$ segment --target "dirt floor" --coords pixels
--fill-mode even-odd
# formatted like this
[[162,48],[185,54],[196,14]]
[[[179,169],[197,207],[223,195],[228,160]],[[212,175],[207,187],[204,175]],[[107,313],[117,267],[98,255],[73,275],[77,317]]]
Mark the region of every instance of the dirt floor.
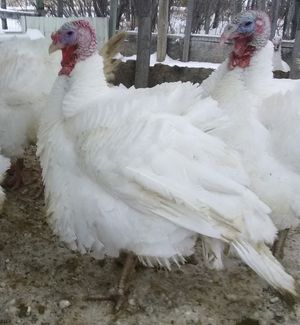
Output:
[[[0,218],[0,324],[82,325],[115,324],[200,324],[205,325],[234,324],[238,325],[300,324],[300,304],[284,299],[271,289],[250,270],[237,260],[232,259],[229,269],[220,273],[208,270],[203,265],[201,258],[201,246],[197,250],[196,261],[171,272],[140,267],[134,273],[127,302],[121,312],[115,313],[110,302],[93,302],[85,300],[85,296],[97,294],[107,295],[112,287],[116,284],[121,271],[120,265],[113,260],[109,259],[98,261],[88,256],[82,256],[67,249],[53,234],[47,224],[42,197],[38,199],[32,199],[37,184],[32,183],[17,191],[7,192],[7,200]],[[290,234],[283,263],[289,272],[299,281],[300,273],[299,247],[300,243],[300,228]],[[26,158],[27,167],[32,168],[36,163],[34,159],[34,150],[32,147]],[[30,177],[29,170],[25,181],[29,183]]]

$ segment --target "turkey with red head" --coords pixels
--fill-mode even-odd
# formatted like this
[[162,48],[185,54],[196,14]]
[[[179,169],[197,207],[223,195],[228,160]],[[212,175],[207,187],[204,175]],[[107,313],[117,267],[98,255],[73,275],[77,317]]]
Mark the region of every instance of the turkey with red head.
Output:
[[[276,235],[276,229],[268,215],[270,209],[255,196],[244,184],[245,178],[238,155],[220,140],[198,129],[185,117],[158,111],[162,103],[166,101],[164,92],[144,89],[105,88],[105,82],[100,73],[102,62],[96,51],[96,38],[94,29],[87,22],[80,20],[66,23],[53,36],[49,51],[62,50],[63,56],[62,66],[49,98],[49,106],[42,118],[38,139],[38,151],[42,165],[48,211],[53,229],[71,248],[99,257],[108,256],[117,257],[121,251],[129,252],[129,256],[134,255],[147,266],[161,265],[169,269],[172,263],[179,264],[184,263],[185,257],[192,254],[198,235],[209,240],[218,240],[223,244],[229,244],[248,265],[270,284],[277,289],[295,294],[294,280],[272,255],[265,243],[272,243]],[[170,111],[181,103],[171,102]],[[129,259],[125,265],[125,271],[129,269]]]
[[[219,137],[234,149],[238,151],[243,159],[243,164],[250,178],[250,188],[272,209],[271,218],[279,230],[279,242],[283,242],[288,228],[299,225],[300,207],[299,193],[300,185],[300,150],[297,141],[300,135],[300,121],[298,104],[299,90],[297,95],[296,93],[298,82],[287,80],[274,80],[272,70],[273,44],[269,41],[270,31],[270,21],[266,13],[258,11],[248,11],[238,15],[225,29],[222,36],[222,42],[229,40],[233,42],[233,48],[228,58],[201,86],[202,90],[202,98],[214,98],[219,104],[219,115],[226,123],[217,123],[218,119],[212,119],[210,134]],[[282,256],[283,252],[282,244],[274,246],[274,251],[277,256]],[[199,100],[199,108],[196,104],[192,109],[194,117],[198,109],[200,115],[203,108]]]

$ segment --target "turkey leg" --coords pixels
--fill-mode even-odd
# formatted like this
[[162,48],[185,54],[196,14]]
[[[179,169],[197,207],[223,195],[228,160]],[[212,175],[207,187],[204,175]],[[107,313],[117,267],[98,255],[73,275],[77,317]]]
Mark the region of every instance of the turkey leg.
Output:
[[134,253],[130,252],[127,252],[125,262],[122,271],[120,279],[117,287],[114,293],[108,296],[89,296],[85,299],[91,301],[103,301],[110,300],[114,302],[114,307],[115,311],[119,311],[124,303],[125,297],[128,289],[129,279],[131,275],[134,271],[137,263],[137,258]]
[[288,227],[287,229],[281,230],[278,232],[278,236],[276,240],[275,240],[272,248],[272,252],[275,257],[279,259],[283,259],[284,255],[284,248],[288,233],[290,229]]

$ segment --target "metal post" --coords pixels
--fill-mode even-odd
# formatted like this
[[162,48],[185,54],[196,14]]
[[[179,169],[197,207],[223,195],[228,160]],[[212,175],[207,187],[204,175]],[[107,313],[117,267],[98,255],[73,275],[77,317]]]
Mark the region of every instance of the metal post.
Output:
[[189,59],[189,54],[190,40],[192,28],[193,13],[194,7],[194,0],[188,0],[187,13],[187,19],[186,23],[184,40],[183,51],[182,60],[183,62],[187,62]]

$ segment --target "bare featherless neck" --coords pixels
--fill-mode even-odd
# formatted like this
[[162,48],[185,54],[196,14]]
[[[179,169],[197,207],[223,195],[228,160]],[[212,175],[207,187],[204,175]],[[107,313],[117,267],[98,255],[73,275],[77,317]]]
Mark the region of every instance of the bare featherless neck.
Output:
[[77,61],[77,56],[76,52],[77,48],[76,46],[72,46],[62,49],[62,53],[61,70],[59,71],[59,75],[65,75],[69,76],[73,70]]
[[255,46],[250,45],[249,39],[245,38],[238,40],[236,40],[234,44],[234,48],[230,55],[229,62],[229,69],[232,70],[236,67],[245,68],[249,66],[250,64],[251,58],[254,54],[256,50]]

